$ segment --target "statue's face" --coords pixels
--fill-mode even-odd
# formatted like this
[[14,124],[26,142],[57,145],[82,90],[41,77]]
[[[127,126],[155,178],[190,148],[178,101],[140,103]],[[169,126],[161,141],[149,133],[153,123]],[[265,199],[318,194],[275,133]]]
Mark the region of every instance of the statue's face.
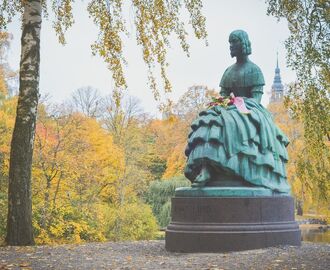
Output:
[[230,47],[230,51],[231,57],[233,57],[238,56],[242,54],[242,45],[240,39],[234,35],[231,35],[229,39]]

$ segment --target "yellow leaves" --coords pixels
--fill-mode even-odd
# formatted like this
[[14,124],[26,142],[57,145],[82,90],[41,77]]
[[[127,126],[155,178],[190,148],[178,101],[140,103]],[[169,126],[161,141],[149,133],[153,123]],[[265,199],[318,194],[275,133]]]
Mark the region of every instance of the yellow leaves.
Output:
[[[179,40],[183,51],[189,55],[189,46],[187,42],[187,33],[185,30],[184,23],[181,18],[181,10],[184,4],[190,15],[190,23],[194,30],[195,36],[199,39],[206,39],[205,17],[201,14],[202,4],[202,0],[190,0],[168,1],[161,0],[149,1],[145,1],[131,0],[131,5],[127,5],[134,10],[137,44],[141,46],[143,57],[148,69],[148,82],[156,100],[160,99],[159,88],[164,89],[165,94],[171,91],[171,86],[166,69],[168,65],[167,60],[167,52],[170,45],[170,38],[171,34],[175,34]],[[95,43],[91,46],[93,54],[99,54],[108,65],[117,88],[122,89],[126,88],[127,86],[123,67],[126,63],[123,53],[123,35],[128,34],[126,28],[126,23],[122,16],[124,0],[90,0],[87,9],[94,22],[97,26],[99,30],[98,38]],[[53,26],[60,43],[65,44],[65,31],[74,24],[73,11],[73,0],[52,0],[52,9],[55,15]],[[22,12],[22,1],[15,0],[10,4],[5,1],[4,5],[0,5],[0,30],[5,26],[17,12]],[[159,87],[156,81],[155,69],[159,68],[161,70],[160,75],[162,82],[162,87]],[[44,13],[48,16],[47,1],[42,1]]]
[[116,241],[130,240],[134,240],[153,239],[158,231],[158,228],[156,220],[152,213],[150,206],[147,205],[140,202],[125,204],[115,208],[110,208],[108,211],[109,214],[107,220],[107,235],[108,239]]
[[2,96],[6,96],[7,94],[7,87],[5,82],[5,78],[4,74],[3,69],[0,65],[0,100]]
[[[169,1],[160,0],[152,1],[146,1],[132,0],[132,7],[135,12],[134,22],[136,27],[136,36],[137,44],[141,46],[143,59],[148,67],[148,83],[153,93],[156,100],[160,100],[161,95],[156,80],[155,70],[159,67],[162,84],[162,88],[165,94],[171,91],[171,84],[166,69],[168,65],[167,60],[167,51],[170,46],[169,38],[172,33],[176,34],[180,42],[182,49],[189,55],[189,46],[186,40],[187,36],[183,23],[180,18],[180,13],[183,2],[191,16],[190,22],[193,27],[196,37],[200,39],[206,39],[205,17],[201,13],[202,4],[201,0]],[[126,62],[123,56],[123,42],[122,38],[123,34],[127,34],[125,23],[122,17],[123,0],[110,1],[104,0],[98,1],[94,0],[89,3],[88,7],[88,11],[94,22],[99,27],[99,38],[92,46],[92,50],[94,54],[99,54],[109,66],[111,72],[117,88],[122,89],[127,87],[123,70],[123,66]]]
[[166,179],[178,175],[182,175],[185,164],[186,158],[184,154],[184,149],[186,145],[188,132],[188,127],[187,123],[183,120],[174,115],[170,115],[166,120],[155,120],[150,123],[150,132],[154,135],[155,141],[154,145],[155,151],[160,159],[166,160],[166,169],[162,178]]
[[297,200],[301,201],[303,203],[304,211],[309,211],[317,209],[320,211],[320,206],[324,204],[319,198],[320,196],[320,189],[317,185],[324,184],[323,188],[329,195],[330,185],[326,183],[314,181],[317,176],[320,179],[328,179],[328,177],[325,170],[320,169],[320,163],[322,162],[324,166],[329,168],[330,164],[327,158],[323,158],[324,154],[320,151],[314,157],[308,152],[308,148],[311,145],[306,145],[306,141],[304,138],[304,133],[306,131],[301,123],[291,118],[287,110],[282,103],[274,103],[269,105],[269,110],[273,113],[275,122],[288,136],[290,140],[290,143],[288,147],[289,159],[287,166],[287,173],[289,181],[292,187],[292,191]]
[[295,120],[290,117],[289,112],[282,102],[278,102],[269,104],[268,109],[272,114],[275,122],[280,129],[287,135],[291,143],[288,145],[289,163],[287,164],[287,168],[288,178],[291,184],[296,181],[301,181],[297,177],[297,161],[304,148],[303,139],[303,129],[301,123]]
[[[112,136],[105,131],[95,119],[86,117],[77,113],[66,115],[65,114],[54,117],[49,116],[41,110],[41,114],[38,119],[33,167],[33,189],[36,211],[40,211],[40,237],[41,241],[48,241],[47,236],[51,238],[60,239],[64,238],[70,241],[80,242],[84,237],[92,237],[87,232],[91,230],[85,219],[81,218],[80,222],[69,219],[65,222],[62,212],[58,209],[65,209],[70,205],[75,211],[87,206],[92,207],[95,203],[112,201],[118,197],[113,186],[123,174],[124,168],[124,153],[113,142]],[[70,211],[65,215],[72,216],[77,216]],[[103,239],[101,235],[97,236],[93,235],[99,239]],[[48,228],[46,224],[52,224]],[[60,220],[56,221],[57,216]],[[44,234],[42,230],[46,230]]]
[[206,20],[204,16],[202,15],[201,10],[203,5],[201,0],[184,0],[185,4],[190,14],[191,21],[190,22],[192,25],[195,32],[196,37],[199,39],[206,39],[207,35],[206,28],[206,23],[205,25]]
[[186,162],[186,158],[184,154],[184,149],[185,145],[183,143],[182,145],[175,147],[172,151],[170,155],[167,160],[166,169],[165,173],[164,171],[163,179],[167,179],[171,178],[175,176],[182,175]]
[[9,98],[11,99],[0,100],[0,132],[1,136],[0,137],[0,157],[2,157],[0,160],[0,170],[3,175],[8,175],[9,165],[10,146],[11,142],[11,138],[14,126],[17,98]]
[[287,51],[287,59],[288,65],[297,73],[297,82],[289,87],[289,97],[287,102],[295,117],[302,121],[304,130],[304,152],[299,161],[297,172],[300,178],[306,179],[314,188],[315,196],[322,200],[328,201],[329,187],[325,184],[329,182],[330,168],[328,160],[330,160],[330,151],[325,142],[329,140],[330,120],[329,77],[329,55],[330,27],[322,27],[329,24],[328,8],[325,1],[307,1],[297,0],[293,1],[283,0],[267,0],[268,4],[268,13],[277,17],[278,19],[282,17],[288,20],[289,24],[290,35],[285,44]]
[[[85,168],[91,172],[93,171],[93,176],[89,176],[92,178],[100,185],[104,186],[104,185],[113,183],[117,179],[122,177],[124,169],[124,155],[122,151],[115,145],[114,145],[112,137],[103,130],[97,122],[93,119],[87,119],[84,123],[82,127],[83,129],[86,128],[85,138],[85,142],[88,147],[84,153],[79,153],[75,160],[79,160],[82,156],[84,160],[80,161],[88,166]],[[104,194],[105,190],[103,190],[103,195]],[[80,169],[81,173],[83,171]],[[97,168],[97,171],[94,170]]]
[[99,28],[100,33],[99,38],[92,46],[92,50],[94,54],[98,53],[103,58],[105,62],[109,64],[109,68],[111,71],[117,88],[126,88],[126,82],[123,71],[123,64],[125,64],[125,60],[122,54],[123,45],[122,44],[122,40],[120,34],[126,32],[125,26],[123,22],[124,21],[121,14],[122,8],[122,1],[116,0],[118,1],[91,1],[88,6],[88,11],[95,23]]
[[74,22],[72,11],[72,0],[62,0],[58,1],[53,1],[52,9],[53,9],[55,15],[55,19],[53,23],[53,27],[57,35],[58,35],[59,41],[61,44],[65,44],[65,37],[64,35],[68,28],[72,26]]

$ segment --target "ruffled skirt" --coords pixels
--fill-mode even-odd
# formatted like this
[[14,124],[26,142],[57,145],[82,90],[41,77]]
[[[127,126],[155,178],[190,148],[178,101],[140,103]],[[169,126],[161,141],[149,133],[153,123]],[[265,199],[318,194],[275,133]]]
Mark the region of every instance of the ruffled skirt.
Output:
[[278,127],[274,124],[271,114],[261,105],[255,102],[253,99],[245,98],[245,104],[250,113],[246,114],[240,113],[234,105],[225,108],[218,106],[213,107],[200,113],[198,118],[191,125],[192,130],[188,138],[188,143],[185,153],[187,157],[187,162],[185,170],[185,176],[193,182],[201,167],[205,162],[209,162],[213,167],[217,167],[235,176],[239,176],[252,185],[269,188],[274,191],[282,193],[290,193],[290,188],[287,182],[285,164],[288,160],[288,156],[286,148],[289,142],[287,138]]

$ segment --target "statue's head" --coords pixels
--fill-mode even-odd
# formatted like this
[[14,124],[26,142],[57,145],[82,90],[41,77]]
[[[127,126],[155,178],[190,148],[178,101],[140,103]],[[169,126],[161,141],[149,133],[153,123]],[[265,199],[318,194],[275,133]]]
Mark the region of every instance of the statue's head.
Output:
[[241,30],[236,30],[230,33],[229,39],[231,55],[232,57],[242,55],[247,55],[251,54],[251,43],[249,40],[248,35],[245,31]]

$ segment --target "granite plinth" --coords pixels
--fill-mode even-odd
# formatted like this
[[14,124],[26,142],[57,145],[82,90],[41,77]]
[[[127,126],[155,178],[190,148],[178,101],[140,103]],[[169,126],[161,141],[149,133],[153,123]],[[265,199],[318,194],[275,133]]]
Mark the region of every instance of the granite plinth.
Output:
[[281,245],[286,245],[299,246],[301,243],[301,237],[298,225],[294,219],[294,202],[291,196],[261,196],[257,197],[178,197],[172,198],[172,221],[168,226],[166,232],[166,250],[174,252],[216,252],[233,251],[264,248]]

